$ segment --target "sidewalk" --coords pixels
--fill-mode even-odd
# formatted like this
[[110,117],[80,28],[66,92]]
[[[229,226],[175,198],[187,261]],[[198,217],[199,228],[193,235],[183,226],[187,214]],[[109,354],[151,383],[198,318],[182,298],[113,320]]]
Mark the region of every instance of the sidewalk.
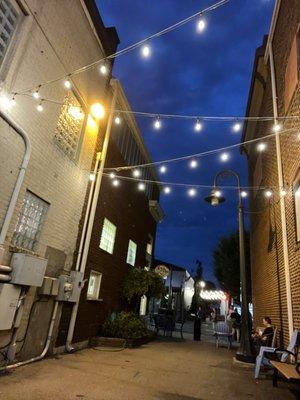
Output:
[[151,400],[244,400],[248,399],[265,400],[290,400],[295,399],[287,389],[287,383],[280,382],[278,390],[273,388],[270,378],[260,380],[258,384],[254,382],[252,369],[239,366],[233,362],[234,351],[229,351],[224,348],[216,349],[212,343],[203,342],[183,341],[175,338],[158,340],[136,349],[126,349],[122,351],[109,351],[89,349],[63,356],[58,359],[49,359],[16,369],[11,375],[0,377],[0,400],[52,400],[57,399],[72,400],[77,399],[100,400]]

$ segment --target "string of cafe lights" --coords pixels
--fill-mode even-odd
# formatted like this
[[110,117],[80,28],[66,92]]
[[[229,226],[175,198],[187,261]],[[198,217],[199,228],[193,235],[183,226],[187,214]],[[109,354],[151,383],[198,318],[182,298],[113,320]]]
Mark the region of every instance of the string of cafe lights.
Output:
[[146,59],[150,57],[152,53],[152,49],[151,44],[154,39],[163,36],[188,23],[193,20],[197,19],[197,32],[201,33],[206,29],[207,23],[205,15],[227,4],[231,0],[221,0],[208,7],[159,31],[112,54],[95,61],[61,76],[41,83],[38,86],[21,89],[13,92],[11,100],[14,103],[16,96],[25,94],[26,93],[31,93],[34,99],[41,99],[40,90],[45,86],[61,81],[62,81],[66,89],[71,89],[73,85],[72,82],[72,77],[79,74],[98,67],[99,69],[99,73],[103,75],[108,75],[110,71],[110,60],[114,59],[137,49],[140,49],[141,56]]

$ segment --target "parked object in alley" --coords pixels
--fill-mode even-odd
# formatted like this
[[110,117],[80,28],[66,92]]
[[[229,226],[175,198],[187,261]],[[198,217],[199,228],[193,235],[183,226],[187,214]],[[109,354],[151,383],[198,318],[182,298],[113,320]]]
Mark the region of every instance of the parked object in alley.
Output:
[[225,341],[227,345],[227,348],[230,349],[232,345],[232,330],[230,326],[225,322],[220,321],[215,324],[214,330],[214,334],[216,341],[216,347],[218,348],[221,342],[221,341]]

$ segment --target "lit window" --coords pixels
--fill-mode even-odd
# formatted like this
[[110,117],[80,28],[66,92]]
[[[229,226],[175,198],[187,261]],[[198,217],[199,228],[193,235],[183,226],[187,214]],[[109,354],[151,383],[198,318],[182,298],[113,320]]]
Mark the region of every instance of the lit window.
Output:
[[152,251],[153,243],[152,237],[149,237],[149,239],[147,243],[146,252],[148,255],[152,255]]
[[101,286],[102,274],[96,271],[91,270],[93,271],[90,272],[89,283],[88,281],[87,299],[90,300],[95,300],[99,299],[100,288]]
[[100,248],[106,251],[111,254],[113,253],[114,246],[116,233],[116,226],[107,219],[105,218],[104,220],[103,227],[101,235],[100,244]]
[[131,240],[129,240],[128,250],[127,254],[127,258],[126,262],[131,265],[134,266],[135,264],[137,248],[137,244]]
[[295,211],[296,227],[296,236],[298,243],[300,240],[300,184],[299,184],[295,187],[294,192]]
[[54,140],[58,147],[63,150],[66,155],[72,160],[76,159],[76,157],[79,145],[85,116],[77,99],[73,93],[69,92],[65,97],[61,110],[54,136]]
[[12,240],[12,245],[22,248],[34,251],[36,249],[41,232],[44,222],[47,211],[49,207],[49,204],[27,190],[24,198],[22,207],[19,216],[16,228],[15,229]]
[[1,0],[0,3],[0,63],[2,63],[8,48],[12,40],[13,35],[16,29],[17,25],[21,18],[21,13],[17,4],[15,0]]

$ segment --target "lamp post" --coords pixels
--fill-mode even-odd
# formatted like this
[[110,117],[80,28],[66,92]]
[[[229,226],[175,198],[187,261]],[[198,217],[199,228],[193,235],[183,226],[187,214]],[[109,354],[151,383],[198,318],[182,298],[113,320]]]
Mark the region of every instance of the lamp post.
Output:
[[250,327],[248,303],[247,290],[246,268],[245,257],[245,248],[244,225],[244,215],[242,197],[241,193],[240,178],[238,174],[231,170],[220,171],[215,177],[213,188],[209,196],[204,199],[213,206],[217,206],[225,201],[225,199],[218,188],[218,181],[229,176],[233,176],[237,180],[238,202],[239,239],[239,248],[240,270],[241,292],[242,305],[241,320],[242,324],[241,329],[241,339],[239,348],[236,354],[236,359],[245,362],[253,362],[254,358],[252,353],[252,349],[250,337]]

